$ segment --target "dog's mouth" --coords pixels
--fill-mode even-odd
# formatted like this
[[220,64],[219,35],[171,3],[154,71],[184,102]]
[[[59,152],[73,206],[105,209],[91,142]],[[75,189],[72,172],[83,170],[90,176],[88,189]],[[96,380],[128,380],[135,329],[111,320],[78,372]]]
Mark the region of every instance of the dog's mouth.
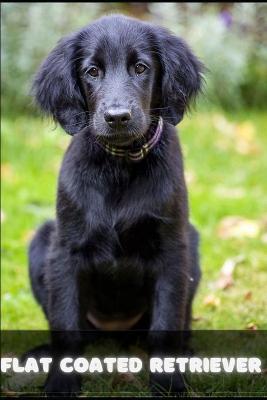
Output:
[[131,145],[135,142],[139,142],[141,139],[143,135],[139,134],[131,134],[133,135],[127,134],[114,134],[110,135],[102,136],[101,140],[108,144],[113,145],[120,146],[124,146],[126,147]]
[[102,116],[100,117],[98,112],[93,121],[94,132],[98,142],[112,146],[125,147],[129,147],[138,145],[142,145],[145,140],[146,133],[150,126],[150,118],[145,117],[143,114],[137,112],[133,113],[132,119],[124,125],[111,127],[108,123],[104,122]]

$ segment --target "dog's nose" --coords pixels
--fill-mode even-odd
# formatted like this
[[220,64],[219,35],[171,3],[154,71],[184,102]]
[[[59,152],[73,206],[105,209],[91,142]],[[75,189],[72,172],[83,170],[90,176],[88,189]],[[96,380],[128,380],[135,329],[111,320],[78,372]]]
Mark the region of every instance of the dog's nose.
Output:
[[130,110],[126,109],[108,109],[104,114],[104,118],[108,125],[113,128],[117,128],[125,126],[129,121],[131,119],[131,115]]

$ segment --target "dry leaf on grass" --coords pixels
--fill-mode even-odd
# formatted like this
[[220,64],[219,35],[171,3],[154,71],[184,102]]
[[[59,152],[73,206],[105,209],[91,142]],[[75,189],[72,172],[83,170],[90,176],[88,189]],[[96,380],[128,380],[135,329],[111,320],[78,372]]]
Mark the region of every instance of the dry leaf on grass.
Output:
[[252,291],[247,291],[249,292],[246,292],[244,296],[245,300],[251,300],[252,296]]
[[204,317],[200,316],[194,316],[196,317],[192,317],[192,321],[195,322],[201,321],[205,319]]
[[218,280],[215,283],[215,287],[219,289],[223,289],[224,290],[230,287],[234,284],[233,275],[235,267],[244,260],[244,256],[243,255],[239,255],[239,256],[232,258],[227,259],[223,265],[220,271],[220,275]]
[[220,299],[214,295],[212,294],[210,294],[205,297],[203,302],[205,306],[207,306],[211,308],[217,308],[220,304]]
[[252,322],[251,322],[247,324],[246,329],[249,330],[257,330],[258,328],[256,324]]
[[217,232],[219,237],[223,239],[236,238],[243,238],[245,237],[250,238],[254,238],[258,236],[260,231],[260,223],[256,220],[252,220],[248,219],[238,216],[230,216],[223,218],[220,222],[218,226]]

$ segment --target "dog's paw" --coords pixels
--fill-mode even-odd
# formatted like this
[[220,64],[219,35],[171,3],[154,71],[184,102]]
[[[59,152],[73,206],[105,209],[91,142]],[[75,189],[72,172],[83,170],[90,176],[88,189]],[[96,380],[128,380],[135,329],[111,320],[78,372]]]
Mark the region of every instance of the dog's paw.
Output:
[[185,381],[182,375],[178,373],[170,374],[165,373],[159,374],[150,374],[150,380],[149,384],[152,395],[162,396],[178,394],[179,395],[185,394],[187,390],[186,391]]
[[65,374],[61,372],[51,370],[48,376],[45,384],[44,391],[48,396],[54,395],[61,396],[76,396],[81,390],[81,377],[76,374]]

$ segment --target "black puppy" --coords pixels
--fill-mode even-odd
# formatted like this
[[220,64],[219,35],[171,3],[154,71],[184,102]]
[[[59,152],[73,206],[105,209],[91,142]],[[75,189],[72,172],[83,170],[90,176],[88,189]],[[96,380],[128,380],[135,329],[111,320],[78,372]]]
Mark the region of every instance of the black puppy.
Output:
[[[202,66],[183,41],[162,28],[127,17],[116,15],[103,18],[62,40],[43,63],[34,81],[34,94],[41,108],[59,122],[66,132],[74,136],[64,158],[59,177],[56,220],[45,223],[37,232],[31,243],[29,253],[32,288],[48,319],[52,334],[52,341],[58,356],[65,354],[80,354],[82,347],[81,331],[90,329],[113,330],[140,328],[163,332],[151,345],[151,354],[166,352],[167,331],[188,330],[190,326],[191,304],[200,276],[197,253],[198,237],[196,230],[189,224],[187,194],[184,178],[182,155],[174,126],[181,120],[191,101],[201,88]],[[46,382],[46,392],[74,392],[80,389],[79,377],[52,370]],[[152,386],[158,383],[173,391],[183,390],[183,381],[177,374],[168,378],[154,375]],[[72,331],[69,335],[53,334],[56,331]]]

